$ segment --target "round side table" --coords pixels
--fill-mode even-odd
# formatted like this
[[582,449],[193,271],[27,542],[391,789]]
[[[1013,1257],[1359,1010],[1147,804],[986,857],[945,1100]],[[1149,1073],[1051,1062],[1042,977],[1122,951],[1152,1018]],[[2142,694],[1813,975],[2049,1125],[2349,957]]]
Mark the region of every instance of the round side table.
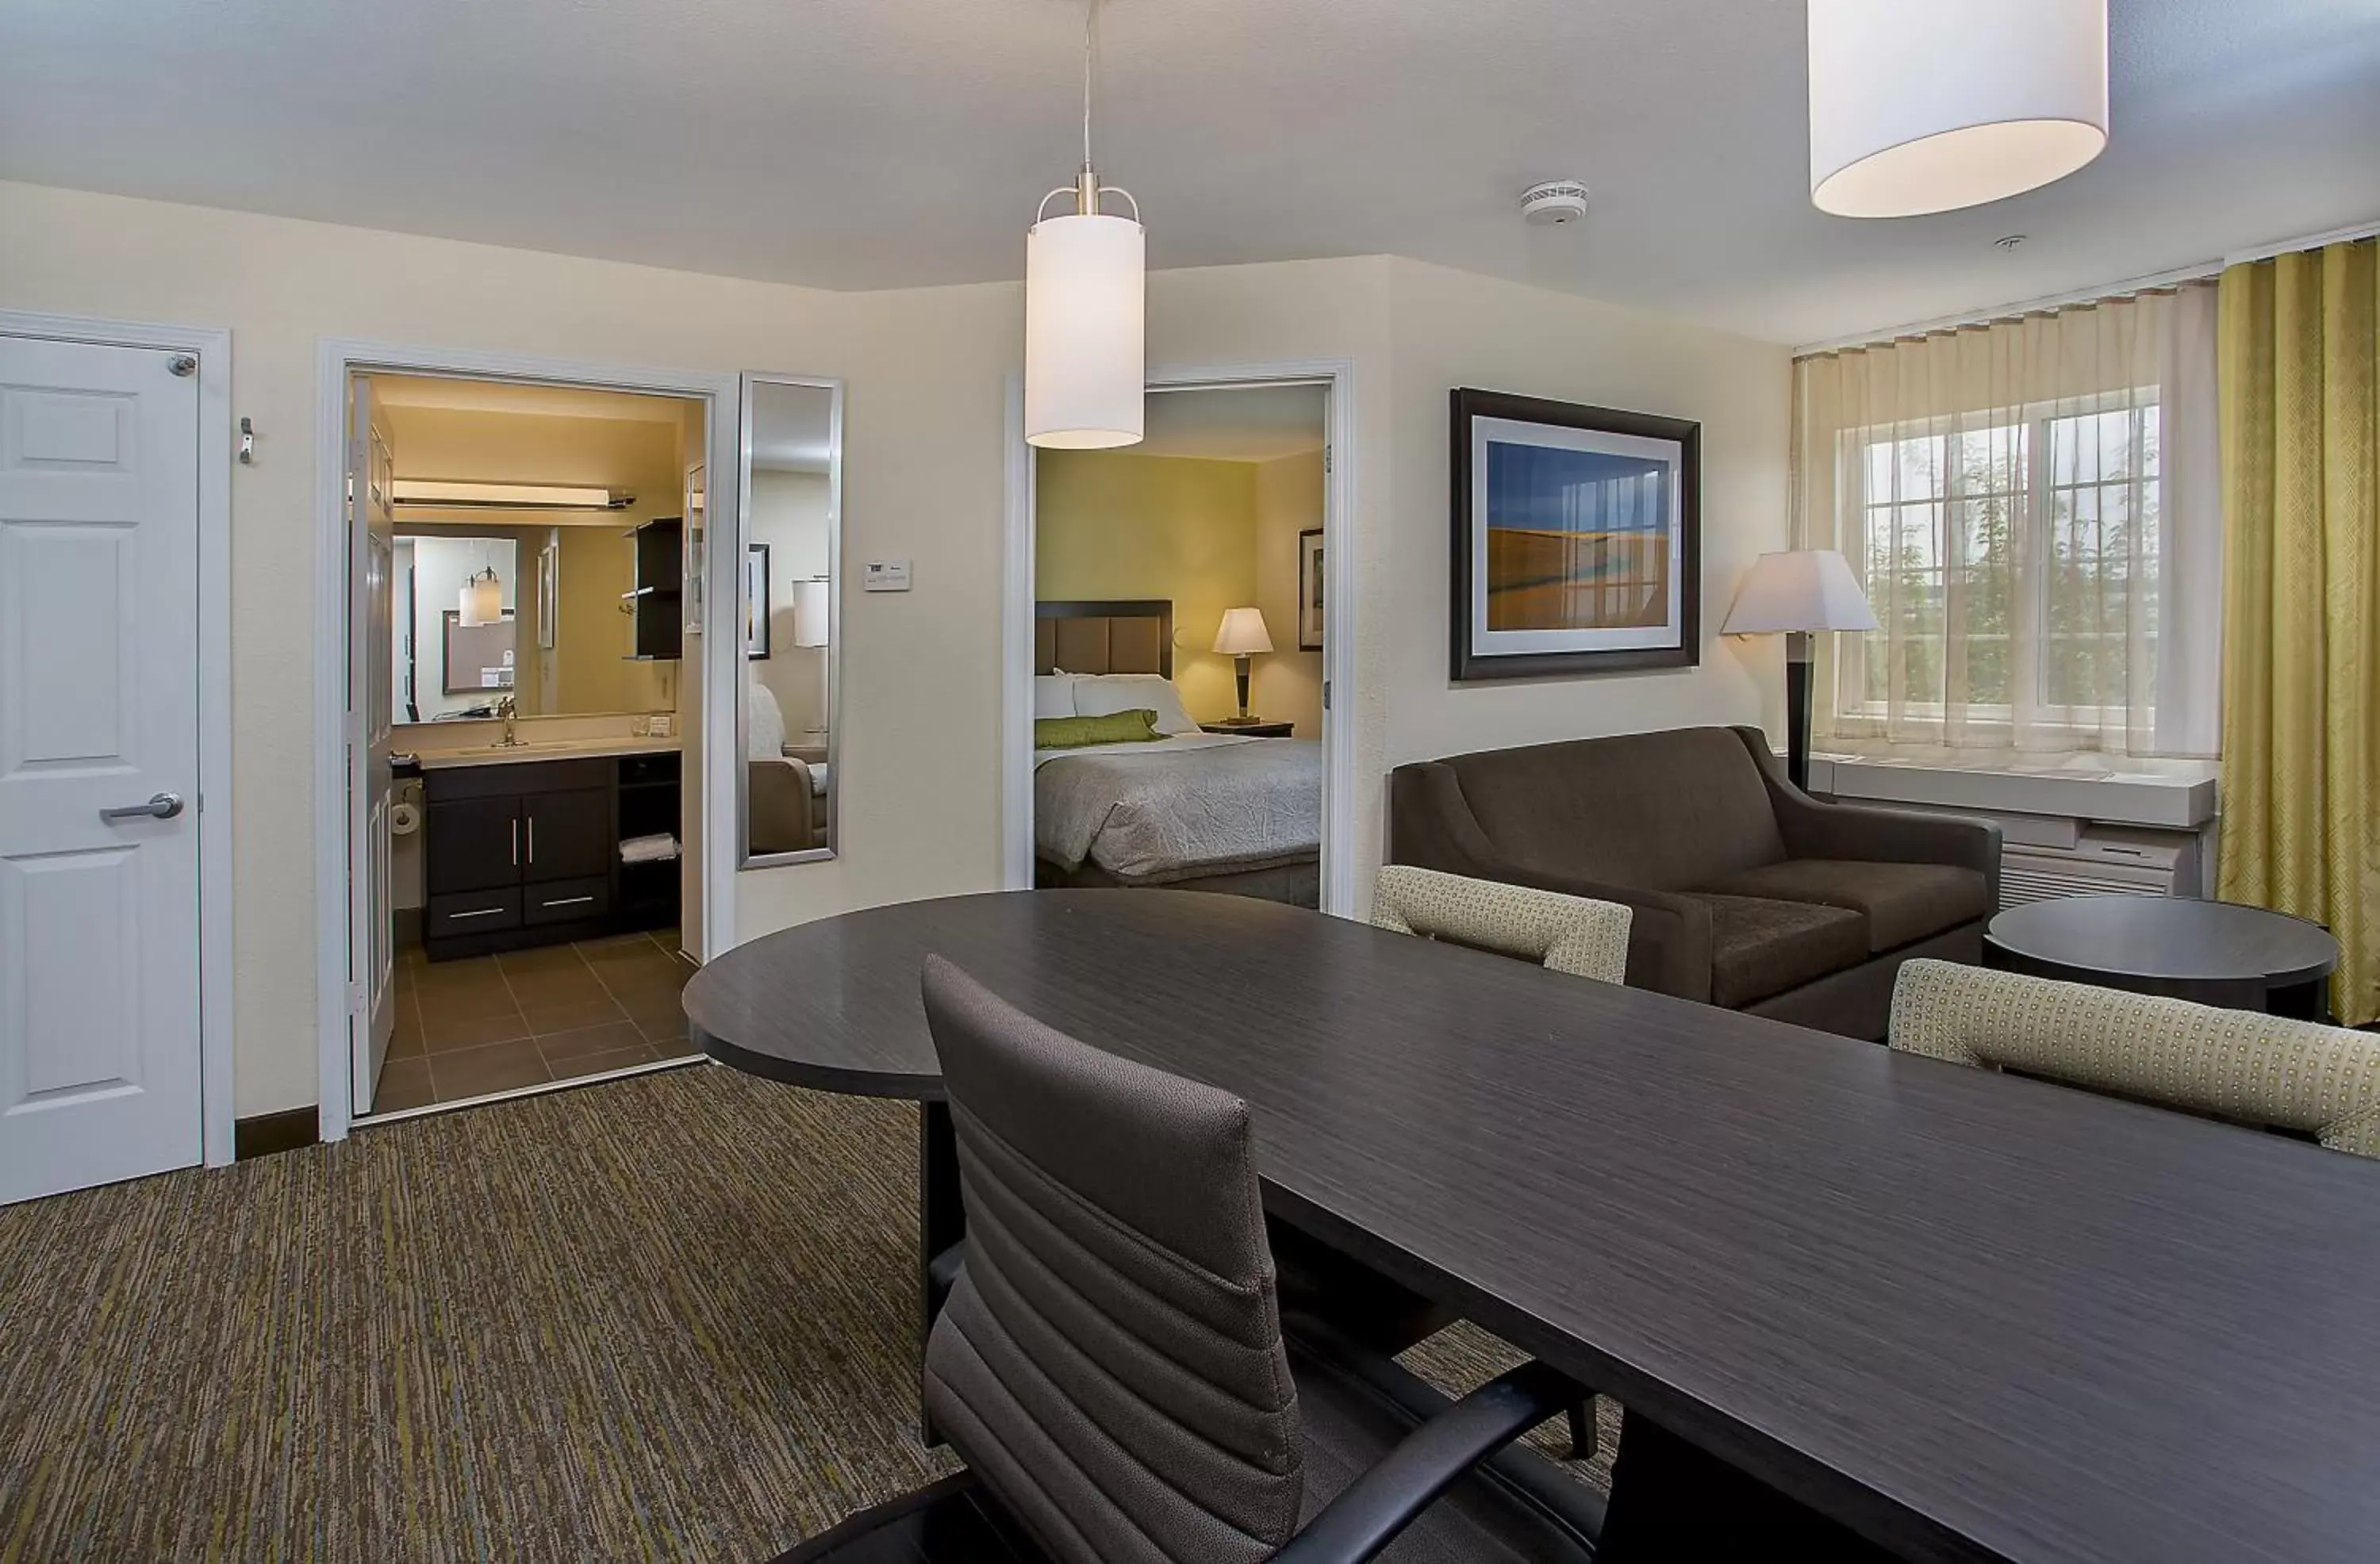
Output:
[[2262,908],[2188,898],[2101,895],[2054,899],[2007,909],[1991,919],[1985,937],[1985,964],[2028,975],[2309,1020],[2325,1016],[2325,985],[2341,959],[2338,940],[2316,923]]

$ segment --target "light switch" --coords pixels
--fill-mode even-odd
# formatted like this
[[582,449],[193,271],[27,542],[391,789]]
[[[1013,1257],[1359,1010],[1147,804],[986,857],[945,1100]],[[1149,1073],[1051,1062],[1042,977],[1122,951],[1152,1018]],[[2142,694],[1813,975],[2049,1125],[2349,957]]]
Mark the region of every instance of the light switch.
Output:
[[862,586],[864,591],[905,591],[911,589],[910,561],[906,559],[893,560],[868,560],[864,564]]

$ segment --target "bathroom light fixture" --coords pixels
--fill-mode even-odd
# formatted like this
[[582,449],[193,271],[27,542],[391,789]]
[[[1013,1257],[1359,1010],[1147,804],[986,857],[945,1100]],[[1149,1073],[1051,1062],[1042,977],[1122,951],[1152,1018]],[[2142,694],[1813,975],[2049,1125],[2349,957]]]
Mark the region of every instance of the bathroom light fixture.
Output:
[[449,508],[566,509],[619,510],[634,503],[634,495],[602,487],[395,479],[391,481],[392,503],[401,506]]
[[473,628],[501,622],[503,615],[501,583],[491,564],[482,572],[468,577],[459,593],[457,624],[462,627]]
[[[1057,188],[1044,197],[1026,239],[1026,439],[1038,447],[1080,449],[1107,448],[1137,443],[1144,435],[1145,358],[1145,236],[1135,200],[1123,188],[1101,185],[1092,159],[1092,116],[1100,0],[1089,0],[1085,37],[1083,165],[1073,186]],[[1111,192],[1132,204],[1131,219],[1102,212],[1101,197]],[[1051,200],[1069,193],[1075,198],[1075,212],[1055,217],[1041,216]]]
[[2092,162],[2106,146],[2109,123],[2107,4],[2101,0],[1809,0],[1807,41],[1812,202],[1824,212],[1863,218],[1922,215],[1997,201],[2060,179]]

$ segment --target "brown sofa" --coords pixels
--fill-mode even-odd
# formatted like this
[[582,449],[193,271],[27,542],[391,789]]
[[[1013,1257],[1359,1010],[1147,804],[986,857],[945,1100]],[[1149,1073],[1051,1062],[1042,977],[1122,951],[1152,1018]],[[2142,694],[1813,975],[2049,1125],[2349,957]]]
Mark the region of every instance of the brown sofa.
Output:
[[1938,817],[1822,803],[1790,784],[1758,730],[1703,727],[1500,750],[1402,766],[1391,776],[1390,860],[1625,903],[1634,911],[1627,968],[1629,984],[1873,1040],[1885,1037],[1894,975],[1913,955],[1977,962],[1984,925],[1998,903],[2000,837],[1993,826]]

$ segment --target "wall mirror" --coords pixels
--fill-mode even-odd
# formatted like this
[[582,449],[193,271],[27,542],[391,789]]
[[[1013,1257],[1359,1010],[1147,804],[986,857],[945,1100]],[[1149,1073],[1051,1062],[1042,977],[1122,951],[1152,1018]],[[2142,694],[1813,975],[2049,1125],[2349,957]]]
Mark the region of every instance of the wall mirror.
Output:
[[391,716],[396,725],[497,717],[507,699],[517,717],[606,714],[667,708],[668,697],[632,644],[632,627],[621,606],[636,569],[635,538],[615,519],[592,525],[505,524],[483,519],[445,523],[399,518],[394,540]]
[[739,521],[732,545],[738,562],[741,690],[738,714],[746,762],[741,791],[742,863],[749,867],[830,857],[837,852],[835,728],[838,716],[841,385],[834,381],[749,374],[743,378]]

